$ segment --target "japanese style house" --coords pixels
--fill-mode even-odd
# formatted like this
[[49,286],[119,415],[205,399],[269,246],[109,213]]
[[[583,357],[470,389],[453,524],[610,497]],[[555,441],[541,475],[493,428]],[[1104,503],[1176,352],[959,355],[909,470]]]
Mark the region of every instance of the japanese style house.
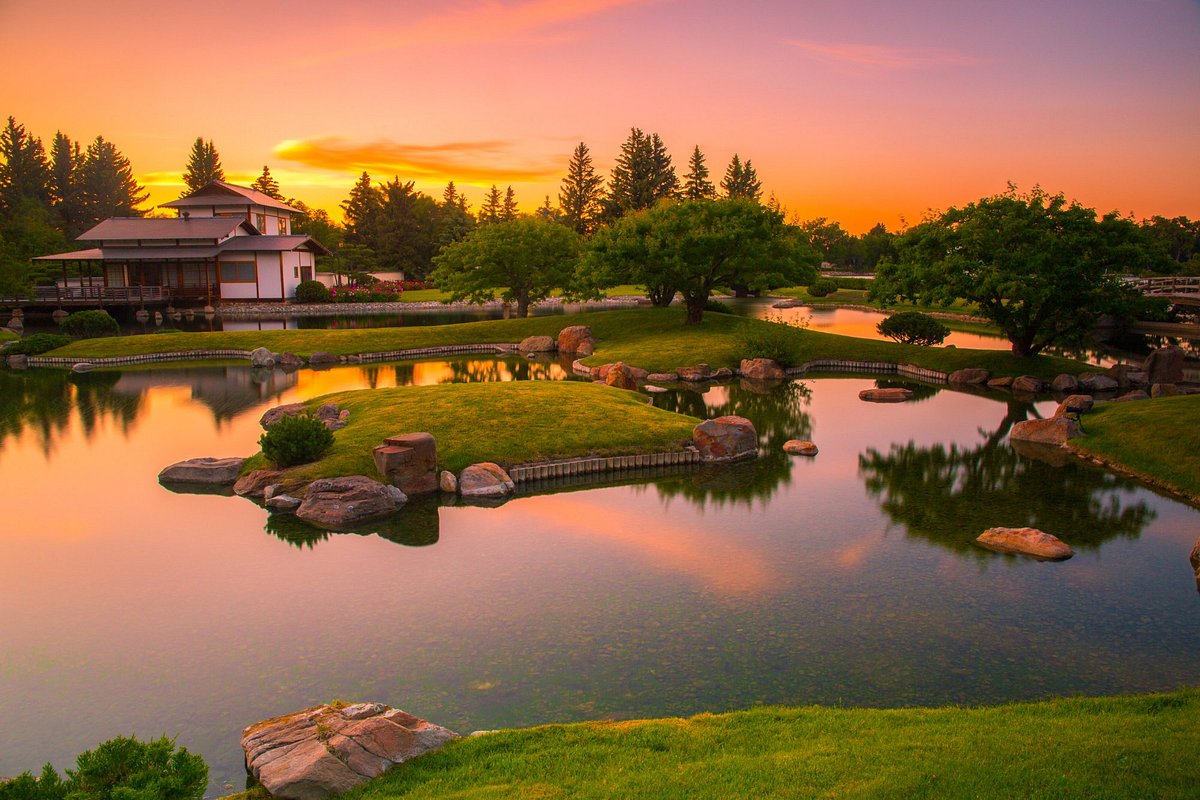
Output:
[[329,255],[329,250],[307,235],[292,235],[292,216],[297,210],[259,191],[215,180],[190,195],[160,207],[176,210],[177,218],[109,218],[83,233],[78,240],[97,244],[94,248],[40,257],[36,261],[55,262],[65,265],[99,264],[99,269],[80,269],[89,276],[39,290],[39,294],[56,291],[57,300],[66,304],[164,302],[204,302],[293,298],[299,282],[313,279],[316,255]]

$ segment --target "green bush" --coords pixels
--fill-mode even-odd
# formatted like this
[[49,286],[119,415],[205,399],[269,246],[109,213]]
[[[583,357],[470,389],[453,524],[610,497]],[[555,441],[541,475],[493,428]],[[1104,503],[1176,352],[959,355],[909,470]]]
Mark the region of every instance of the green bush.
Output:
[[721,301],[709,297],[705,304],[704,310],[707,312],[730,314],[735,313],[733,309],[727,304]]
[[263,453],[272,463],[281,468],[312,462],[320,458],[334,443],[333,433],[319,420],[309,414],[295,416],[286,416],[277,422],[260,437],[259,444]]
[[16,354],[39,355],[64,346],[71,343],[72,339],[67,336],[59,334],[37,333],[22,338],[5,349],[5,355]]
[[915,311],[901,311],[893,314],[877,324],[877,331],[881,334],[901,343],[927,346],[941,344],[951,331],[931,315]]
[[835,291],[839,288],[835,280],[828,278],[818,278],[807,287],[808,294],[814,297],[824,297]]
[[874,279],[856,277],[838,277],[832,278],[838,289],[870,290]]
[[295,300],[299,303],[328,303],[331,299],[331,294],[328,288],[322,282],[314,280],[304,281],[297,285],[295,292]]
[[50,764],[45,765],[39,778],[27,772],[9,782],[0,782],[0,800],[201,800],[208,785],[208,767],[200,756],[189,753],[186,748],[176,749],[173,741],[165,737],[149,742],[142,742],[134,738],[116,737],[78,756],[76,770],[67,770],[67,780],[62,780]]
[[740,326],[735,333],[736,355],[741,359],[765,358],[774,360],[784,367],[798,366],[800,359],[798,352],[799,342],[798,332],[808,327],[808,318],[790,322],[780,315],[767,317],[758,324],[748,324]]
[[59,322],[60,327],[65,334],[77,338],[94,338],[117,335],[119,331],[119,326],[117,322],[106,310],[88,310],[72,313]]

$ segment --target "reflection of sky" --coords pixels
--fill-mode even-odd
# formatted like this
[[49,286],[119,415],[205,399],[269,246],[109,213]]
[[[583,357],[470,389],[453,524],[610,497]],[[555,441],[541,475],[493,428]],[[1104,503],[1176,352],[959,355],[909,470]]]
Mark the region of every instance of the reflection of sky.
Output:
[[[756,702],[889,704],[992,701],[1004,698],[1165,688],[1196,681],[1200,625],[1186,554],[1200,527],[1198,512],[1131,486],[1119,495],[1121,503],[1147,502],[1158,515],[1137,539],[1114,539],[1059,565],[989,555],[979,559],[904,533],[867,494],[857,472],[859,453],[896,444],[977,446],[1004,419],[1006,404],[949,390],[910,405],[874,405],[856,399],[865,379],[810,379],[812,431],[820,456],[789,460],[789,478],[767,502],[701,506],[652,486],[606,488],[515,500],[499,508],[442,508],[437,545],[408,549],[374,536],[339,535],[302,550],[263,534],[264,511],[239,498],[171,494],[155,483],[160,467],[184,457],[251,453],[264,406],[365,384],[392,385],[402,366],[298,372],[294,388],[219,423],[186,385],[146,389],[138,418],[128,431],[103,418],[86,438],[76,416],[48,458],[32,430],[6,442],[0,460],[7,524],[0,529],[0,702],[0,775],[35,769],[47,758],[64,767],[79,752],[118,733],[169,734],[209,758],[215,778],[239,775],[239,730],[252,721],[335,697],[383,700],[462,730],[604,716],[644,716],[746,707]],[[454,370],[432,362],[412,367],[417,382],[439,382]],[[716,388],[704,398],[726,400],[737,390]]]

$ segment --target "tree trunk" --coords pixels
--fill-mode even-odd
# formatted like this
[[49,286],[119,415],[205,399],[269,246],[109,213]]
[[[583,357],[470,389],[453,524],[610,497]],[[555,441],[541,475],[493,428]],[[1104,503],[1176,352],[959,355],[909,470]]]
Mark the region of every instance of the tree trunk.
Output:
[[703,312],[708,299],[708,294],[701,295],[689,295],[685,296],[686,304],[686,315],[685,324],[689,325],[698,324],[702,321]]
[[676,293],[674,287],[662,286],[647,286],[647,294],[653,306],[658,307],[668,307],[673,300]]

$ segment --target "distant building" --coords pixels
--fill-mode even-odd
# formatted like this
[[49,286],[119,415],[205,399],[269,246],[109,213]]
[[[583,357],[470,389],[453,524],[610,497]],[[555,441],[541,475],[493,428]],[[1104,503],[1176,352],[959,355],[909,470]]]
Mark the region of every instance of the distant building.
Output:
[[297,210],[259,191],[215,180],[190,195],[162,206],[179,212],[175,219],[111,217],[79,236],[80,241],[97,243],[95,248],[35,258],[41,262],[89,262],[101,264],[101,278],[61,288],[66,300],[115,302],[154,302],[281,299],[294,298],[296,285],[314,277],[316,255],[329,255],[328,249],[307,235],[292,235],[292,216]]

